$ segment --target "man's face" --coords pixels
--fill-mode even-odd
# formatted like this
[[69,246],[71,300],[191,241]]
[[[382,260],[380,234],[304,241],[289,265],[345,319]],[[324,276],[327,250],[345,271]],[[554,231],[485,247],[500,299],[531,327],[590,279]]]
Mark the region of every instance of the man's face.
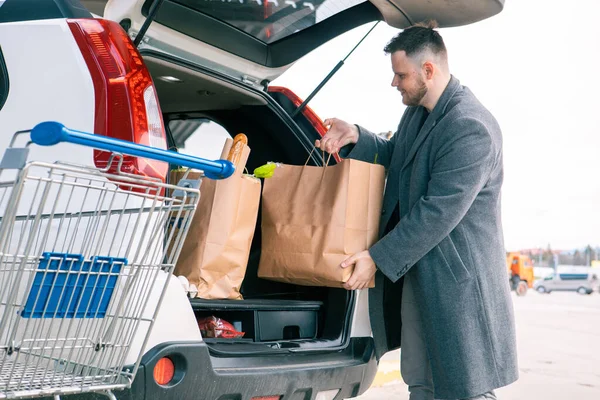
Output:
[[392,67],[394,74],[392,84],[402,95],[403,103],[408,106],[416,106],[421,105],[421,101],[427,93],[428,89],[424,78],[424,74],[421,68],[414,63],[408,56],[407,58],[405,51],[397,51],[391,54]]

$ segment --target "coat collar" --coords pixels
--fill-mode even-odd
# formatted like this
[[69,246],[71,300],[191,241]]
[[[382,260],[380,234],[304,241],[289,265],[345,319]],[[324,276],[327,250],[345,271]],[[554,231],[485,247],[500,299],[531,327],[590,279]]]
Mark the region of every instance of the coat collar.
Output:
[[440,119],[444,116],[449,102],[460,88],[460,82],[458,79],[451,75],[450,81],[440,97],[436,105],[428,117],[411,147],[402,167],[403,169],[411,162],[419,148],[431,131],[437,124]]

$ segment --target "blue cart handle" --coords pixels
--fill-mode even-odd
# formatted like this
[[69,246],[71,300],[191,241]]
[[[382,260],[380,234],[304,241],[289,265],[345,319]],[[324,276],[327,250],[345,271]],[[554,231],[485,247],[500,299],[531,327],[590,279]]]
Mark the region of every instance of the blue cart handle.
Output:
[[171,151],[155,148],[126,141],[69,129],[57,122],[41,122],[33,128],[30,134],[31,140],[38,145],[51,146],[63,142],[76,144],[103,150],[162,161],[194,169],[202,170],[209,179],[224,179],[230,177],[235,170],[234,164],[226,160],[208,160]]

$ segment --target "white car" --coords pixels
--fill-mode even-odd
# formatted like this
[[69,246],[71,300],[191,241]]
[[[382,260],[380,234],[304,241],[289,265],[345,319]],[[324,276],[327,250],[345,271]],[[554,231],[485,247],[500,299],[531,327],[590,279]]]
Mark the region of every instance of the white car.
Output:
[[[304,1],[230,0],[4,0],[0,2],[0,150],[7,148],[14,132],[29,129],[44,121],[57,121],[69,128],[164,149],[177,148],[180,152],[215,159],[224,139],[242,131],[248,136],[252,151],[248,164],[249,171],[272,160],[296,165],[304,163],[315,140],[325,133],[321,120],[309,107],[292,116],[301,102],[289,89],[271,87],[269,83],[288,69],[295,61],[327,41],[355,27],[380,20],[400,29],[427,19],[436,19],[441,27],[464,25],[490,17],[501,11],[505,0],[325,0]],[[0,399],[27,396],[49,396],[103,390],[106,395],[122,399],[236,399],[245,400],[306,399],[314,400],[343,399],[357,396],[369,389],[378,368],[369,320],[367,291],[352,292],[341,289],[297,286],[261,280],[256,276],[261,244],[260,229],[256,230],[240,301],[187,299],[177,279],[171,279],[146,342],[137,340],[126,364],[140,364],[129,388],[112,392],[84,385],[69,392],[60,383],[25,392],[12,391],[10,381],[24,376],[3,376],[10,354],[0,331]],[[29,159],[101,166],[108,154],[66,143],[50,147],[31,146]],[[243,340],[202,338],[196,319],[212,314],[231,322],[246,332]],[[168,170],[164,163],[131,158],[127,165],[129,173],[166,180]],[[131,40],[137,36],[149,15],[153,18],[137,49]],[[323,163],[319,154],[313,155],[312,163]],[[90,398],[98,395],[81,393],[76,398]],[[152,6],[161,3],[155,14]]]
[[580,266],[559,265],[554,273],[534,282],[533,288],[540,293],[548,294],[554,291],[572,291],[583,295],[591,293],[598,290],[600,282],[598,278],[599,273],[590,267]]

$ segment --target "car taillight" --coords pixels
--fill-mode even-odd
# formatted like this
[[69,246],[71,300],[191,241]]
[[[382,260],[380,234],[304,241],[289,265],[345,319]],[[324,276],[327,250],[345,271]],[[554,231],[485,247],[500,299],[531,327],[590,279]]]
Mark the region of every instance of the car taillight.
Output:
[[[305,107],[301,112],[319,134],[322,138],[326,134],[328,130],[321,119],[309,106],[305,106]],[[276,86],[272,86],[267,90],[270,92],[280,93],[290,100],[295,106],[295,107],[299,107],[303,102],[297,95],[288,88]],[[338,154],[334,154],[334,158],[338,162],[342,161]]]
[[[153,82],[140,54],[126,33],[118,23],[101,19],[75,19],[66,21],[78,45],[92,77],[95,93],[95,114],[94,133],[163,149],[167,148],[166,136],[162,116]],[[161,179],[164,183],[168,170],[167,163],[158,161],[126,156],[121,169],[125,172]],[[96,150],[93,155],[96,167],[105,169],[110,157],[110,152]]]

